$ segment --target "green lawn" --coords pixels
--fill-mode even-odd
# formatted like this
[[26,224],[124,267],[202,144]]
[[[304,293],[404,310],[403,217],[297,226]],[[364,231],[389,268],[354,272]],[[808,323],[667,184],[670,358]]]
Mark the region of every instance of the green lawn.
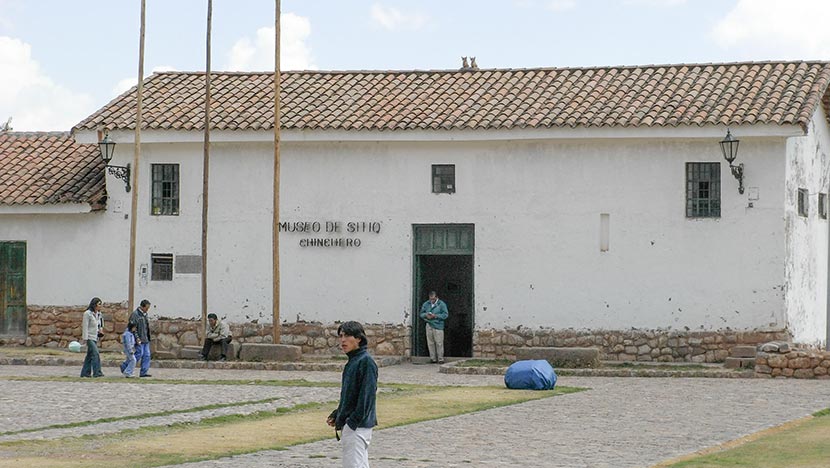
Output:
[[706,454],[688,456],[681,459],[658,465],[659,467],[690,468],[738,467],[757,468],[827,468],[830,464],[830,409],[816,413],[811,417],[789,423],[727,444]]

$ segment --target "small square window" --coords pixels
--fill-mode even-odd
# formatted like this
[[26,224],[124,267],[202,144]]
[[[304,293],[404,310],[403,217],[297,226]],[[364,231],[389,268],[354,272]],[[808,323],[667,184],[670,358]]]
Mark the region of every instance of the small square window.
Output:
[[720,163],[686,163],[686,216],[690,218],[716,218],[721,216],[720,205],[721,201],[720,190]]
[[179,214],[179,164],[151,164],[151,171],[152,180],[151,193],[151,214],[158,216]]
[[173,254],[168,254],[151,254],[151,281],[172,281],[173,277]]
[[821,219],[828,219],[827,193],[819,193],[818,198],[818,214]]
[[455,165],[432,165],[432,193],[455,193],[456,189],[455,180]]
[[808,216],[809,208],[809,202],[808,193],[807,189],[799,188],[798,191],[798,196],[797,207],[799,216],[806,217]]

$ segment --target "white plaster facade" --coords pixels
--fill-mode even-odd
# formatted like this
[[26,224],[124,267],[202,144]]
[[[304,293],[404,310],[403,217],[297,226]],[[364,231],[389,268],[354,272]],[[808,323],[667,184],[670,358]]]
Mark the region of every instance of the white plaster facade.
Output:
[[[828,315],[828,219],[820,219],[818,207],[819,193],[827,194],[830,183],[830,159],[827,154],[830,149],[830,129],[820,107],[811,120],[806,136],[788,139],[787,154],[784,224],[787,236],[787,248],[785,278],[787,293],[786,309],[788,313],[787,321],[794,336],[801,342],[813,344],[826,344]],[[798,215],[798,192],[800,188],[808,191],[808,212],[806,217]]]
[[[792,188],[806,184],[812,192],[827,191],[829,130],[820,109],[806,135],[797,126],[748,126],[731,128],[741,143],[737,162],[744,162],[746,193],[741,195],[717,144],[726,128],[585,129],[431,132],[283,132],[280,219],[290,222],[338,222],[380,222],[380,232],[306,235],[288,231],[281,234],[281,320],[333,321],[352,317],[370,323],[409,323],[413,301],[413,224],[469,223],[475,226],[474,318],[476,327],[537,327],[603,329],[652,328],[694,329],[789,327],[798,342],[821,343],[825,340],[827,279],[827,223],[812,212],[809,219],[797,218]],[[233,322],[271,322],[271,199],[273,149],[268,131],[212,133],[208,254],[209,309]],[[40,305],[84,304],[95,294],[112,303],[127,300],[130,193],[125,193],[122,182],[108,175],[106,213],[0,215],[0,239],[28,241],[28,302]],[[150,254],[199,255],[201,234],[202,145],[200,133],[150,131],[143,134],[138,189],[137,267],[150,262]],[[159,317],[200,318],[200,275],[175,273],[173,281],[148,281],[136,272],[136,299],[150,298]],[[685,216],[685,166],[686,162],[721,162],[721,218],[692,220]],[[152,216],[149,212],[149,168],[152,163],[181,163],[180,215]],[[456,194],[431,194],[431,164],[456,164]],[[329,237],[360,238],[359,248],[300,247],[300,239]],[[113,164],[132,162],[132,132],[112,132],[111,137],[119,144]],[[609,251],[600,252],[600,214],[609,214]],[[78,132],[78,142],[95,142],[93,132]]]

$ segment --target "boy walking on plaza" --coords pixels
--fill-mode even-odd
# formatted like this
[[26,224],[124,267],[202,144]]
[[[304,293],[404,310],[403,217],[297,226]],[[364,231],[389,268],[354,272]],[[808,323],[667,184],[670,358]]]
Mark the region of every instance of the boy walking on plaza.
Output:
[[136,345],[135,331],[136,327],[135,323],[129,322],[127,328],[122,335],[122,342],[126,359],[120,366],[121,371],[125,378],[129,378],[133,377],[133,372],[136,365],[135,349]]
[[378,371],[377,366],[367,351],[368,342],[362,324],[349,320],[339,326],[338,333],[341,349],[348,355],[348,362],[343,370],[339,406],[327,417],[327,423],[335,428],[335,433],[342,429],[342,467],[347,468],[369,468],[368,457],[368,449],[372,436],[372,428],[377,425],[376,412],[376,398]]

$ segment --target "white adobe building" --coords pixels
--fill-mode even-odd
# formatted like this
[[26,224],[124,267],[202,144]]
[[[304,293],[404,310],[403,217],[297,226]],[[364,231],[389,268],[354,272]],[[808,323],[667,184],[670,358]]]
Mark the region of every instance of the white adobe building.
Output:
[[[424,353],[417,310],[433,288],[449,304],[448,355],[490,355],[481,334],[536,330],[514,346],[546,344],[531,338],[542,332],[571,329],[578,335],[626,334],[632,327],[669,338],[673,332],[699,332],[716,337],[742,335],[724,342],[752,342],[749,332],[787,331],[796,342],[825,347],[828,335],[828,225],[830,62],[768,62],[600,68],[432,71],[286,72],[282,82],[281,253],[281,319],[287,323],[319,322],[323,327],[348,319],[414,330],[404,352]],[[217,73],[213,81],[208,252],[209,308],[237,327],[271,322],[271,257],[273,129],[273,75],[260,73]],[[156,315],[172,320],[200,318],[200,259],[204,74],[199,73],[164,72],[146,79],[138,186],[136,299],[150,298]],[[107,175],[105,197],[88,195],[70,203],[52,199],[18,201],[9,195],[18,191],[7,170],[0,169],[0,248],[25,247],[25,306],[29,312],[45,307],[76,308],[96,295],[111,304],[127,301],[130,198],[123,181]],[[92,163],[100,129],[118,144],[111,164],[123,166],[132,161],[135,90],[130,90],[74,127],[72,136],[95,174],[104,175],[103,163]],[[743,164],[742,194],[718,144],[728,132],[741,142],[733,165]],[[629,360],[621,339],[603,343],[607,355]],[[18,149],[15,157],[33,169],[42,156]],[[692,354],[672,351],[676,361]],[[29,138],[11,134],[0,141]]]

